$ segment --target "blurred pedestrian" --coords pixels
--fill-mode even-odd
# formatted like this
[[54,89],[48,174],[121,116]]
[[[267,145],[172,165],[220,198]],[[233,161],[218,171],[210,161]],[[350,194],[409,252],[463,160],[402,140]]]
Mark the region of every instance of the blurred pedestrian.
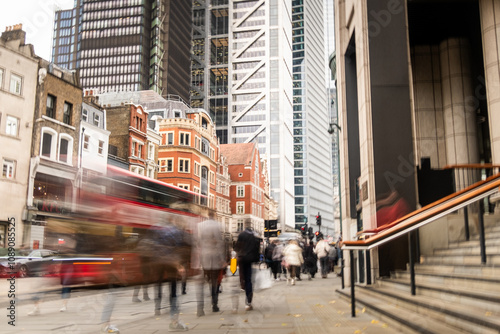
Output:
[[191,251],[191,238],[181,229],[174,225],[160,227],[156,232],[154,238],[156,246],[152,249],[155,259],[152,269],[152,278],[156,281],[155,288],[155,315],[161,315],[162,287],[164,281],[168,282],[170,286],[170,318],[169,331],[187,331],[188,327],[179,320],[180,308],[177,293],[177,280],[185,274],[190,265]]
[[314,249],[314,253],[316,253],[318,257],[320,262],[321,272],[322,278],[327,278],[329,267],[328,260],[328,256],[330,248],[330,246],[327,241],[326,242],[320,234],[317,239],[319,239]]
[[150,233],[152,233],[151,230],[147,230],[145,235],[137,244],[136,251],[138,255],[140,263],[138,264],[140,265],[141,279],[134,288],[132,300],[134,302],[141,302],[138,296],[142,286],[143,300],[148,302],[150,299],[148,292],[148,284],[151,280],[151,265],[153,261],[152,256],[154,255],[151,251],[152,244],[151,246],[152,241]]
[[313,240],[309,240],[309,245],[305,247],[304,254],[304,263],[306,274],[308,275],[308,279],[310,280],[314,277],[317,272],[318,268],[317,267],[317,262],[318,258],[316,254],[314,252],[314,244]]
[[[199,229],[199,239],[201,263],[202,268],[204,272],[204,276],[208,279],[211,293],[212,311],[215,312],[219,312],[218,302],[219,286],[219,280],[221,277],[222,271],[226,266],[225,244],[219,222],[213,219],[213,213],[209,219],[200,224]],[[204,280],[201,280],[200,290],[198,294],[198,301],[197,316],[204,316],[204,294],[203,292]]]
[[281,277],[282,268],[281,267],[281,263],[283,259],[283,246],[278,240],[274,240],[275,246],[273,250],[272,259],[272,272],[276,281],[279,281]]
[[245,230],[240,233],[234,248],[238,255],[238,262],[240,274],[242,278],[243,283],[246,296],[246,310],[248,311],[253,309],[252,303],[253,297],[252,274],[252,263],[259,261],[260,251],[260,239],[256,233],[248,226]]
[[283,251],[283,255],[288,266],[290,271],[290,277],[291,285],[295,285],[295,281],[299,276],[301,266],[304,261],[302,253],[302,249],[299,245],[297,240],[290,240],[289,244],[285,247]]

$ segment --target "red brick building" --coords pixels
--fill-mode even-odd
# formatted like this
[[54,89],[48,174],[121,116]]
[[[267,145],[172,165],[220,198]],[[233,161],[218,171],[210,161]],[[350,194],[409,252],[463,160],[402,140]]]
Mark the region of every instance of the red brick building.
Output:
[[146,161],[148,145],[147,130],[148,113],[141,105],[131,104],[125,104],[120,106],[106,108],[107,116],[107,128],[111,133],[109,140],[109,153],[113,159],[108,160],[109,164],[117,165],[121,167],[128,164],[128,169],[133,172],[142,175],[146,175]]
[[158,154],[159,167],[158,180],[201,194],[201,204],[207,205],[211,209],[215,209],[217,163],[219,155],[219,145],[214,125],[208,113],[201,109],[184,111],[180,110],[171,117],[159,120],[159,132],[161,136],[161,141]]
[[230,191],[231,205],[233,224],[231,230],[235,236],[246,227],[252,227],[256,232],[262,236],[264,231],[265,201],[266,178],[264,177],[262,165],[256,143],[241,143],[239,144],[225,144],[220,146],[221,151],[221,155],[227,158],[228,169],[231,181]]

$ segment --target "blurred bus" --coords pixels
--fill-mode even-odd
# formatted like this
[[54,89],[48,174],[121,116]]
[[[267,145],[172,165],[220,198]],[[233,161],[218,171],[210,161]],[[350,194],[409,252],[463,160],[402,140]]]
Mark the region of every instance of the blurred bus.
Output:
[[[177,187],[118,168],[109,165],[107,174],[88,180],[80,190],[75,212],[66,219],[55,219],[49,222],[53,243],[57,237],[58,249],[61,255],[56,262],[66,284],[102,284],[131,285],[140,283],[148,280],[141,269],[141,257],[148,256],[156,260],[152,265],[181,256],[185,266],[189,269],[191,258],[191,250],[187,245],[193,242],[193,236],[197,231],[197,226],[208,214],[208,208],[200,204],[204,202],[200,194]],[[146,247],[138,247],[145,238],[149,239]],[[188,276],[196,273],[188,271]]]

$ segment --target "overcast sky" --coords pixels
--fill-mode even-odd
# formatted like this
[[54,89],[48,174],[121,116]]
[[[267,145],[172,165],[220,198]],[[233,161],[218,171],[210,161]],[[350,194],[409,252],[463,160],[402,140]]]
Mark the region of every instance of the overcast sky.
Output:
[[6,27],[21,23],[23,24],[23,29],[26,33],[27,43],[33,44],[37,55],[45,59],[50,61],[52,42],[54,15],[54,11],[60,9],[68,9],[73,8],[74,0],[2,0],[0,12],[0,31],[4,32]]

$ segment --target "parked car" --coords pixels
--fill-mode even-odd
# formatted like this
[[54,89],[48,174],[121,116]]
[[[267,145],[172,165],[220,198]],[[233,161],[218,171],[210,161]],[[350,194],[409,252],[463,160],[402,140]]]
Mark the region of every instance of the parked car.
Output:
[[22,249],[20,250],[15,250],[13,265],[9,262],[9,257],[7,252],[0,252],[1,256],[0,257],[0,277],[10,277],[14,275],[17,277],[40,276],[49,274],[55,270],[54,262],[53,259],[57,257],[57,252],[52,250],[42,249],[26,250]]

